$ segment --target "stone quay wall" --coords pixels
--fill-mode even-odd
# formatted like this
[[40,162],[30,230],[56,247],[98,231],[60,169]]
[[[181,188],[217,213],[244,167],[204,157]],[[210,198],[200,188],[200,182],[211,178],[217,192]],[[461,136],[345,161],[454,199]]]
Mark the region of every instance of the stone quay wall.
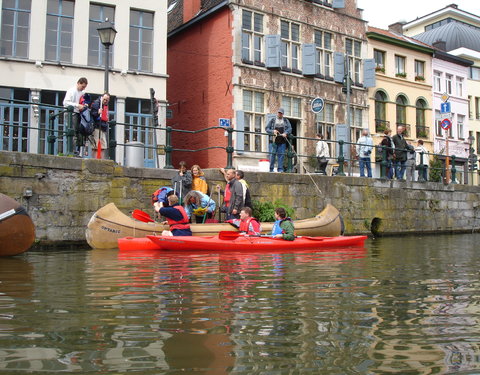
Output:
[[[352,177],[246,172],[245,177],[250,185],[253,199],[264,201],[279,200],[295,208],[295,219],[301,219],[315,216],[328,202],[338,208],[344,218],[346,235],[367,234],[394,235],[420,233],[445,233],[478,231],[480,227],[480,190],[479,186],[445,185],[438,183],[400,182],[386,180]],[[95,211],[109,202],[114,202],[125,214],[136,208],[152,213],[151,195],[158,187],[168,186],[176,171],[172,170],[121,167],[108,160],[97,160],[1,151],[0,156],[0,192],[17,200],[27,209],[35,224],[37,243],[43,245],[81,243],[85,241],[85,229],[89,220]],[[223,176],[216,170],[206,170],[205,174],[211,190],[217,183],[224,184]],[[218,197],[215,191],[212,198],[217,201]]]

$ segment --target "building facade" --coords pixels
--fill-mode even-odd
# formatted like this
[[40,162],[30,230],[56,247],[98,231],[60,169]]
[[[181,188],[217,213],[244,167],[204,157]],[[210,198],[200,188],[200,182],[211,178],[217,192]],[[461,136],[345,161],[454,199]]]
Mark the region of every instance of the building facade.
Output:
[[[141,142],[150,148],[145,149],[145,166],[162,165],[163,161],[157,157],[156,146],[164,143],[165,134],[142,126],[151,124],[150,95],[149,88],[154,88],[159,105],[159,122],[165,124],[166,102],[166,65],[167,3],[152,0],[121,2],[109,0],[91,2],[87,0],[0,0],[1,16],[0,53],[0,69],[3,73],[0,83],[0,114],[3,121],[2,130],[3,136],[0,149],[5,150],[39,153],[48,153],[49,147],[48,137],[53,131],[57,138],[54,144],[54,154],[66,153],[65,124],[62,116],[58,116],[52,123],[49,116],[59,111],[66,90],[75,85],[79,77],[86,77],[89,82],[86,92],[95,95],[103,94],[104,88],[105,50],[101,43],[96,29],[107,17],[118,33],[111,49],[109,83],[109,90],[112,96],[110,108],[111,116],[117,123],[112,134],[118,144],[113,153],[116,161],[123,164],[125,160],[125,144],[134,141]],[[39,104],[31,106],[29,102]]]
[[[309,170],[307,157],[314,155],[315,142],[301,137],[313,137],[318,133],[324,134],[327,140],[336,140],[337,125],[347,122],[347,97],[343,90],[342,78],[335,80],[335,53],[343,53],[340,63],[348,62],[352,76],[350,138],[354,142],[360,135],[361,129],[368,126],[367,91],[364,87],[364,60],[367,56],[366,39],[366,24],[355,1],[335,1],[271,0],[262,2],[246,0],[242,1],[198,1],[199,9],[193,10],[182,1],[171,1],[170,28],[168,43],[168,99],[174,115],[169,124],[180,129],[199,130],[218,125],[220,118],[231,119],[235,132],[234,166],[247,170],[258,168],[258,161],[267,157],[269,138],[264,135],[266,123],[282,107],[292,126],[296,138],[293,145],[298,155],[297,171]],[[226,146],[225,133],[219,129],[206,133],[197,133],[195,137],[176,134],[174,148],[182,149]],[[212,149],[195,153],[177,152],[173,162],[183,159],[210,167],[225,166],[225,150]],[[324,99],[324,110],[317,114],[310,110],[311,101],[318,97]],[[333,143],[330,154],[334,155]]]

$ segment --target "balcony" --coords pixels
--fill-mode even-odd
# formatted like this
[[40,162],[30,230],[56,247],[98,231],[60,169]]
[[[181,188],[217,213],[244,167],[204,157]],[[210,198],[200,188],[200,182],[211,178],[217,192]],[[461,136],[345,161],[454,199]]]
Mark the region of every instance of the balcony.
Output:
[[429,127],[422,125],[416,125],[416,134],[417,138],[429,139]]
[[379,119],[375,119],[375,132],[378,133],[383,133],[385,130],[390,128],[390,122],[385,120]]

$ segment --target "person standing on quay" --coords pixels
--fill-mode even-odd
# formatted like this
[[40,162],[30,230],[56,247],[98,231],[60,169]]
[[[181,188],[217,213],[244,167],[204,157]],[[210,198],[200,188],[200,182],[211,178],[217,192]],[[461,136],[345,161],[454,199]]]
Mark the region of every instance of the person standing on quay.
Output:
[[323,135],[319,133],[316,137],[317,137],[318,141],[316,145],[317,170],[319,174],[326,175],[326,168],[328,164],[328,160],[330,156],[328,144],[326,142]]
[[242,184],[236,179],[235,174],[235,170],[231,169],[226,171],[226,178],[228,181],[224,191],[221,190],[221,186],[219,185],[216,186],[217,191],[224,194],[224,205],[222,209],[226,214],[225,220],[238,219],[240,218],[240,211],[243,206],[244,208],[243,189]]
[[104,93],[101,97],[97,98],[91,105],[91,110],[95,123],[94,128],[93,139],[94,139],[92,147],[94,151],[98,158],[106,159],[107,151],[107,135],[109,124],[108,125],[109,117],[109,112],[108,108],[109,104],[110,96],[108,93]]
[[[74,140],[75,150],[75,154],[81,156],[82,149],[84,145],[84,140],[83,136],[80,132],[80,112],[84,109],[84,105],[80,104],[80,100],[83,95],[88,84],[87,78],[83,77],[80,77],[77,82],[76,85],[67,90],[63,102],[63,106],[66,107],[72,106],[74,108],[72,118],[72,123],[71,125],[74,130],[75,134]],[[68,112],[66,115],[69,116]]]
[[287,118],[284,118],[284,109],[279,107],[276,118],[271,118],[266,127],[266,133],[272,135],[269,146],[270,158],[270,172],[274,171],[275,162],[278,156],[277,172],[284,172],[283,165],[287,140],[288,135],[291,134],[292,130],[291,124]]
[[360,176],[365,177],[364,170],[365,166],[367,170],[367,177],[372,178],[371,158],[371,154],[373,149],[373,139],[369,134],[367,129],[362,129],[362,136],[358,139],[356,149],[357,154],[359,157]]
[[397,128],[397,133],[392,138],[395,147],[395,151],[394,153],[395,157],[394,162],[395,173],[397,180],[405,181],[403,177],[405,172],[406,167],[407,153],[407,143],[404,137],[403,133],[405,129],[401,124]]

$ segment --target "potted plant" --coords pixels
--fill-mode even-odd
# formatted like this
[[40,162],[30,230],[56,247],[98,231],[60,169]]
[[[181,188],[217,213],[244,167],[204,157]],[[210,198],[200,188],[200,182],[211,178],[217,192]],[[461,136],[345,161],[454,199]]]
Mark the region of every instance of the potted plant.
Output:
[[385,68],[381,66],[376,66],[375,68],[375,72],[385,73]]
[[394,76],[402,78],[406,78],[407,74],[404,72],[399,72],[401,73],[396,73],[396,75]]
[[421,82],[425,81],[425,78],[422,76],[419,75],[415,76],[415,81],[419,81]]

